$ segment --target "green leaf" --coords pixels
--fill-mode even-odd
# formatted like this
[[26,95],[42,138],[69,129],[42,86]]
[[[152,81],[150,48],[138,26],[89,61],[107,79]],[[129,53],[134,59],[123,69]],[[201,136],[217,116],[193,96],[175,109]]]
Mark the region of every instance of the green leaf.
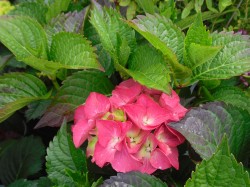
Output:
[[103,185],[99,186],[101,187],[116,186],[131,186],[155,187],[167,187],[168,185],[159,179],[152,175],[147,174],[138,172],[130,172],[126,173],[118,173],[117,176],[113,176],[109,179],[105,180]]
[[194,7],[194,1],[190,1],[185,7],[182,12],[181,14],[181,18],[183,19],[187,17],[188,15],[189,17],[189,15],[192,9],[193,11]]
[[187,181],[185,186],[188,187],[202,186],[225,187],[229,187],[250,186],[250,181],[248,173],[245,171],[241,163],[237,163],[237,162],[233,155],[231,154],[230,153],[228,145],[227,138],[224,137],[220,145],[217,149],[216,153],[208,160],[203,160],[200,164],[196,166],[196,171],[192,173],[192,178]]
[[245,72],[250,71],[250,43],[249,36],[245,36],[237,34],[221,32],[222,33],[214,33],[210,36],[212,36],[212,46],[223,46],[222,48],[213,59],[209,60],[193,69],[193,76],[192,81],[202,80],[225,79],[235,76],[239,75]]
[[104,94],[110,94],[113,89],[113,86],[109,79],[106,77],[104,73],[95,71],[80,71],[67,78],[63,83],[63,85],[58,91],[58,93],[55,98],[52,102],[52,104],[45,114],[36,126],[36,128],[47,126],[60,126],[65,117],[69,122],[72,118],[73,112],[80,104],[84,103],[90,92],[98,92]]
[[153,14],[155,13],[155,9],[154,11],[155,7],[154,2],[151,0],[135,0],[138,5],[144,10],[144,12],[148,13]]
[[50,144],[48,150],[47,148],[46,165],[46,170],[48,174],[49,179],[58,186],[59,185],[72,186],[76,186],[73,184],[75,184],[71,177],[70,178],[67,174],[67,170],[78,171],[82,173],[82,174],[86,174],[88,170],[87,169],[86,157],[84,153],[81,149],[76,149],[74,146],[71,134],[70,134],[68,129],[67,131],[67,125],[64,121],[59,131]]
[[189,77],[191,73],[190,69],[182,65],[183,61],[184,36],[180,29],[173,24],[170,20],[162,16],[156,15],[155,16],[147,14],[147,16],[138,16],[137,19],[127,23],[132,27],[149,41],[154,47],[162,52],[170,65],[176,78],[184,79],[185,77]]
[[214,101],[222,101],[228,104],[230,104],[239,108],[241,108],[248,111],[250,115],[250,97],[246,95],[247,94],[240,89],[236,87],[229,86],[223,87],[219,88],[212,94],[213,96]]
[[[206,27],[203,24],[201,15],[202,14],[198,13],[196,19],[190,28],[188,29],[187,34],[185,40],[185,46],[184,59],[185,65],[191,68],[198,66],[198,64],[202,64],[208,59],[212,58],[213,57],[217,54],[220,49],[221,48],[211,47],[209,46],[212,44],[212,40],[210,36],[208,31],[206,31]],[[207,56],[203,53],[208,53],[208,58],[202,59],[199,61],[200,59],[196,56],[199,55],[199,57],[205,57]],[[202,51],[205,50],[207,51]]]
[[72,0],[53,0],[53,3],[50,4],[48,8],[48,11],[45,16],[46,18],[47,23],[53,18],[60,14],[62,11],[66,11],[67,10],[69,5],[71,1]]
[[48,178],[42,177],[37,180],[34,180],[30,181],[32,180],[21,179],[17,180],[9,185],[8,187],[44,187],[53,186],[51,182]]
[[170,81],[169,70],[162,54],[155,49],[151,47],[148,45],[144,45],[139,47],[138,48],[134,53],[131,58],[128,65],[128,71],[127,69],[128,74],[132,76],[134,80],[135,80],[149,88],[152,88],[163,91],[163,92],[170,93],[170,88],[169,83]]
[[35,101],[33,102],[28,105],[28,109],[25,112],[25,116],[27,120],[27,121],[31,121],[29,120],[40,118],[45,112],[48,107],[51,103],[51,99],[47,99],[49,100],[45,100]]
[[94,48],[92,48],[88,40],[87,40],[80,35],[73,33],[64,32],[60,32],[54,36],[52,41],[50,55],[50,60],[60,63],[64,68],[73,69],[85,69],[87,68],[102,69],[101,65],[98,63],[96,54],[94,52]]
[[91,187],[100,187],[100,186],[103,182],[103,180],[101,176],[98,180],[92,183]]
[[127,9],[126,16],[127,19],[130,20],[134,18],[136,14],[137,6],[137,4],[135,2],[131,1]]
[[7,185],[16,180],[22,178],[26,178],[31,175],[36,174],[42,167],[42,156],[44,156],[45,152],[45,148],[40,138],[36,138],[32,136],[28,136],[18,140],[15,140],[11,145],[6,148],[0,159],[0,178],[1,182],[5,185]]
[[32,19],[27,17],[19,16],[1,16],[0,19],[0,41],[16,56],[18,60],[23,61],[21,60],[27,57],[34,56],[43,59],[47,59],[47,41],[46,34],[42,27],[39,23]]
[[40,24],[44,25],[46,23],[45,16],[44,16],[46,13],[48,9],[47,8],[44,4],[35,2],[23,2],[25,3],[21,3],[16,6],[15,5],[15,9],[9,12],[8,15],[14,15],[27,16],[37,20]]
[[20,109],[33,101],[47,99],[50,95],[50,93],[47,93],[47,89],[43,82],[41,80],[34,76],[26,73],[9,73],[0,77],[0,122],[4,121],[6,119],[14,113],[15,111]]
[[188,49],[191,44],[193,43],[202,45],[209,46],[212,44],[212,38],[210,36],[208,31],[206,31],[206,27],[203,25],[202,16],[201,18],[201,13],[199,13],[194,21],[194,22],[190,28],[188,30],[185,39],[185,49]]
[[105,50],[109,52],[110,56],[114,59],[115,63],[119,63],[124,64],[124,58],[120,59],[122,56],[117,54],[118,50],[120,53],[120,49],[122,42],[123,44],[122,48],[125,48],[124,44],[127,44],[126,48],[130,48],[131,54],[135,48],[136,44],[135,33],[126,23],[121,20],[121,16],[115,10],[111,9],[106,9],[102,10],[100,9],[94,8],[91,13],[90,21],[91,23],[94,27],[99,35],[100,39]]
[[229,143],[232,153],[235,155],[237,159],[243,161],[247,156],[249,152],[248,146],[250,142],[250,114],[246,111],[240,108],[235,107],[216,102],[206,104],[200,107],[191,109],[181,121],[176,123],[172,123],[171,126],[178,131],[183,134],[197,153],[204,159],[208,159],[215,152],[216,148],[219,144],[225,132],[229,138]]
[[23,62],[28,65],[38,70],[51,77],[55,77],[55,75],[59,69],[64,68],[64,65],[57,62],[51,61],[44,59],[39,58],[32,56],[22,59]]
[[198,65],[199,66],[209,60],[213,59],[221,49],[223,47],[215,46],[206,46],[194,43],[191,43],[188,50],[189,61],[188,66],[190,66],[191,69],[195,69]]
[[208,9],[209,10],[215,13],[218,13],[218,9],[217,11],[214,7],[213,9],[213,0],[206,0],[206,4]]
[[108,77],[109,76],[115,71],[114,66],[111,58],[107,51],[105,50],[101,43],[100,38],[97,32],[92,25],[88,22],[86,22],[84,29],[84,33],[85,37],[92,42],[93,48],[94,46],[97,50],[96,53],[98,57],[98,60],[104,68],[105,69],[105,73]]
[[219,11],[222,12],[229,6],[232,5],[232,1],[230,0],[219,0]]
[[45,27],[45,31],[46,31],[49,43],[49,47],[51,44],[53,35],[55,35],[55,34],[63,31],[77,33],[81,34],[84,26],[84,22],[87,17],[89,7],[87,7],[85,8],[79,12],[75,11],[73,12],[63,13],[59,15],[50,21]]

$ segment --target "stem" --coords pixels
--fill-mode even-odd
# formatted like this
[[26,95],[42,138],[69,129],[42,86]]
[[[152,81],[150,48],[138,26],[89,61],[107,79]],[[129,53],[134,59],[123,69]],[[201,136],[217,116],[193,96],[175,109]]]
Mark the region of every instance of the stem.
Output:
[[247,20],[248,16],[248,4],[249,0],[246,1],[245,15],[245,19]]
[[60,86],[57,81],[55,77],[54,77],[51,79],[53,84],[57,91],[58,89],[59,91]]
[[[236,10],[232,15],[227,23],[225,28],[229,28],[228,27],[236,13]],[[243,1],[244,0],[242,0],[238,3],[237,8],[238,10],[241,5]]]
[[206,98],[208,98],[211,102],[213,99],[213,97],[209,91],[206,87],[202,86],[201,89],[202,91],[203,89],[203,92]]

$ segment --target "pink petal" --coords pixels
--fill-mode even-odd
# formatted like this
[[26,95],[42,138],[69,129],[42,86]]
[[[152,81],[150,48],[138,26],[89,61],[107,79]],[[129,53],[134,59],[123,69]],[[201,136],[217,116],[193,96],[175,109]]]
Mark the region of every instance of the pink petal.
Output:
[[139,159],[149,159],[151,157],[151,153],[154,151],[157,146],[157,141],[153,134],[151,132],[147,137],[146,139],[142,145],[139,151],[137,152],[136,157]]
[[148,95],[152,95],[150,96],[155,95],[161,95],[162,93],[163,92],[155,89],[151,89],[144,86],[143,88],[143,92]]
[[86,119],[84,112],[84,105],[80,105],[80,107],[79,105],[75,111],[74,116],[74,122],[77,123],[77,121],[82,119]]
[[108,145],[108,144],[112,144],[114,146],[120,142],[122,141],[122,131],[121,124],[122,123],[113,121],[105,120],[97,120],[96,124],[98,132],[98,140],[99,144],[103,146],[104,147]]
[[87,119],[90,119],[102,117],[104,114],[108,112],[110,108],[110,104],[109,99],[105,96],[101,94],[95,92],[91,92],[87,99],[85,103],[84,112],[86,116]]
[[130,154],[129,154],[127,149],[124,145],[121,151],[117,151],[115,154],[114,158],[111,162],[113,169],[114,169],[118,172],[127,172],[131,171],[138,170],[142,167],[142,163],[140,161]]
[[178,145],[183,143],[185,141],[185,137],[180,133],[172,128],[166,125],[167,130],[169,131],[177,137],[179,141],[179,144]]
[[131,79],[128,80],[123,82],[115,88],[116,89],[112,91],[112,96],[110,97],[110,101],[112,105],[113,105],[117,108],[122,106],[128,103],[130,103],[134,102],[139,94],[140,94],[142,90],[142,86],[138,83]]
[[73,141],[76,148],[79,148],[82,144],[88,137],[89,133],[90,130],[94,128],[95,124],[93,120],[89,120],[83,119],[81,120],[80,120],[74,125],[73,125],[71,129],[73,134]]
[[161,149],[157,148],[156,148],[152,154],[151,159],[150,157],[150,162],[153,167],[159,169],[164,170],[171,167],[172,166],[169,160],[166,156],[162,151]]
[[140,128],[144,130],[152,130],[156,128],[168,119],[169,117],[167,110],[161,107],[154,101],[148,96],[144,94],[141,94],[135,104],[128,104],[123,107],[125,111],[131,120]]
[[140,172],[144,173],[151,174],[157,170],[157,168],[153,167],[151,164],[149,159],[144,159],[143,162],[143,164],[141,168],[140,167]]
[[166,95],[168,94],[162,93],[162,94],[159,101],[161,106],[165,108],[170,109],[174,108],[178,103],[179,105],[180,99],[179,97],[173,89],[171,95]]
[[104,147],[99,144],[99,142],[97,142],[95,146],[95,148],[93,157],[92,162],[94,161],[99,167],[103,167],[106,163],[109,163],[113,161],[115,153],[117,150],[112,148],[108,146]]
[[177,147],[171,147],[166,144],[162,143],[159,143],[158,141],[158,145],[162,152],[165,154],[172,166],[178,170],[179,168],[179,164],[178,157],[179,155]]
[[135,153],[139,150],[141,146],[145,141],[146,137],[149,135],[150,131],[148,131],[140,130],[137,126],[133,125],[131,129],[128,130],[130,131],[128,131],[126,136],[128,137],[126,139],[128,151],[130,153]]
[[184,142],[185,140],[183,136],[179,133],[176,131],[172,129],[170,131],[170,128],[165,125],[163,125],[159,127],[155,132],[155,136],[158,141],[159,142],[164,143],[170,146],[174,147]]
[[143,87],[141,85],[132,79],[127,79],[129,80],[126,80],[120,83],[119,86],[127,88],[139,87]]
[[184,117],[188,110],[181,105],[180,103],[180,99],[178,95],[172,90],[172,94],[171,96],[164,93],[161,96],[159,100],[160,105],[169,111],[170,117],[168,121],[169,122],[175,121],[179,121],[180,119]]

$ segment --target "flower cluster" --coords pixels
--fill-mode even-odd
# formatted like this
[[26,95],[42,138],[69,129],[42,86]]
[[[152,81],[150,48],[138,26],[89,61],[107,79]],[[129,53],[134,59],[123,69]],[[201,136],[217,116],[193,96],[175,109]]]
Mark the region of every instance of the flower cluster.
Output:
[[179,133],[168,126],[168,122],[178,121],[184,116],[187,111],[181,104],[178,96],[173,90],[171,96],[159,91],[149,89],[143,86],[131,79],[121,83],[114,89],[110,98],[95,92],[91,92],[85,103],[76,109],[74,119],[75,124],[72,126],[73,138],[73,142],[77,148],[81,146],[84,141],[88,139],[87,156],[92,156],[92,162],[94,162],[100,167],[110,163],[115,170],[119,172],[126,172],[135,170],[150,174],[159,169],[163,170],[172,167],[178,169],[179,167],[177,146],[185,141],[184,137]]

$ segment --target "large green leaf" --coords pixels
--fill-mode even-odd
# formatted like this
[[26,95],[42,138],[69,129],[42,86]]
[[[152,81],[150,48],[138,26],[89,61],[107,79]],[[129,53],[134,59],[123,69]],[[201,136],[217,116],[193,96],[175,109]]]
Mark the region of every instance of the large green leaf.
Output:
[[27,177],[36,173],[42,168],[42,156],[44,156],[45,152],[45,148],[40,138],[36,138],[32,136],[28,137],[27,137],[17,140],[15,140],[11,145],[7,147],[1,155],[0,162],[0,179],[3,184],[7,185],[16,180],[22,178],[27,178]]
[[45,16],[43,15],[45,15],[47,11],[47,7],[44,4],[35,2],[23,2],[25,3],[21,3],[16,6],[15,5],[15,9],[9,12],[8,15],[17,15],[28,16],[37,20],[39,23],[44,24],[46,23]]
[[0,122],[4,121],[6,119],[14,113],[15,111],[20,109],[30,103],[37,100],[47,99],[50,95],[50,93],[47,93],[47,89],[43,82],[41,80],[34,76],[26,73],[10,73],[4,75],[0,77]]
[[132,27],[148,40],[154,47],[162,52],[166,58],[168,63],[172,66],[173,72],[177,78],[183,79],[190,76],[191,72],[188,68],[182,65],[183,61],[184,36],[180,29],[173,24],[170,20],[162,16],[156,15],[155,16],[147,14],[147,16],[139,16],[131,22],[127,23]]
[[238,88],[236,87],[228,86],[224,87],[226,86],[218,88],[217,88],[215,92],[212,94],[213,98],[213,100],[222,101],[228,104],[230,104],[239,108],[241,108],[247,110],[250,114],[250,98],[245,92]]
[[43,100],[35,101],[31,103],[28,105],[28,109],[25,112],[25,116],[27,120],[27,121],[31,121],[30,120],[39,118],[44,114],[48,107],[51,103],[51,99],[46,99],[48,100]]
[[206,46],[210,46],[212,43],[212,39],[208,31],[206,31],[206,26],[204,26],[202,20],[201,13],[200,13],[196,15],[198,16],[197,17],[194,22],[188,30],[185,39],[185,49],[188,49],[189,47],[192,43],[199,44]]
[[221,49],[221,47],[217,46],[211,46],[212,44],[212,39],[209,33],[206,29],[206,28],[203,24],[202,20],[201,13],[199,13],[191,27],[189,29],[186,36],[185,41],[184,61],[186,66],[187,66],[191,69],[193,69],[209,60],[214,58],[216,55]]
[[85,69],[87,68],[102,69],[101,65],[98,63],[96,54],[94,52],[94,48],[92,48],[89,42],[85,38],[80,35],[73,33],[63,32],[61,32],[53,36],[53,38],[50,51],[50,60],[60,63],[64,68],[75,69]]
[[125,48],[124,47],[120,48],[122,44],[126,43],[126,47],[129,48],[130,52],[132,53],[136,45],[135,33],[126,23],[121,20],[121,17],[119,13],[112,9],[100,9],[94,8],[91,13],[90,21],[92,25],[93,25],[100,37],[100,39],[105,50],[108,51],[112,58],[114,59],[115,63],[120,63],[123,65],[127,63],[124,63],[124,59],[128,59],[129,55],[129,53],[124,54],[127,56],[119,55],[119,53],[124,52],[120,50]]
[[23,59],[30,56],[33,56],[44,59],[47,59],[47,41],[46,34],[42,27],[39,23],[32,19],[28,17],[18,16],[1,16],[0,19],[0,41],[15,55],[17,59],[21,61]]
[[201,80],[224,79],[230,78],[230,77],[239,75],[245,72],[250,71],[250,43],[249,36],[245,36],[237,34],[221,32],[222,33],[214,33],[210,36],[212,36],[212,46],[222,46],[222,48],[213,59],[209,60],[193,69],[193,81]]
[[249,154],[250,134],[250,114],[246,111],[240,108],[234,107],[230,105],[226,105],[218,102],[214,102],[206,104],[201,107],[191,109],[181,121],[176,123],[172,123],[171,126],[178,131],[184,135],[194,149],[202,158],[206,159],[210,158],[215,151],[221,140],[225,132],[229,138],[229,145],[232,152],[236,157],[239,160],[243,161]]
[[47,150],[46,163],[46,170],[48,174],[49,179],[58,186],[62,185],[72,187],[70,186],[75,186],[75,182],[72,179],[68,174],[70,171],[73,172],[80,172],[80,175],[81,173],[83,177],[86,177],[88,172],[87,167],[86,157],[84,153],[81,149],[76,149],[73,143],[72,137],[68,130],[67,129],[67,124],[64,122],[61,127],[59,131],[50,144]]
[[99,187],[119,186],[137,187],[141,186],[146,187],[167,187],[168,185],[159,179],[152,175],[144,174],[146,173],[134,172],[129,172],[127,173],[118,173],[117,176],[113,176],[109,179],[105,180],[103,184]]
[[132,76],[134,80],[135,80],[148,87],[149,88],[153,88],[168,93],[170,92],[170,88],[169,83],[170,81],[169,70],[166,63],[164,58],[160,52],[153,48],[148,45],[144,45],[139,47],[138,48],[134,53],[131,58],[128,65],[128,71],[127,69],[128,74]]
[[241,163],[237,163],[237,162],[234,156],[230,153],[228,145],[227,138],[224,137],[222,141],[215,154],[208,160],[204,160],[199,164],[196,167],[196,171],[192,173],[192,178],[187,181],[185,186],[188,187],[213,186],[214,187],[238,187],[243,186],[247,187],[250,186],[250,182],[249,175],[244,169]]
[[105,75],[104,73],[95,71],[80,71],[67,78],[63,83],[63,86],[59,89],[57,94],[52,104],[45,114],[36,126],[36,127],[51,126],[60,126],[65,116],[68,121],[72,119],[73,112],[80,104],[84,103],[90,92],[98,92],[104,94],[110,94],[113,88],[113,86],[109,79]]
[[45,30],[47,34],[49,46],[51,45],[52,40],[52,36],[59,32],[65,31],[68,32],[79,33],[81,34],[84,26],[84,22],[87,16],[87,15],[89,8],[90,7],[87,7],[85,8],[79,12],[76,11],[72,12],[64,13],[60,14],[49,22],[45,27]]
[[107,74],[109,76],[113,73],[115,69],[114,70],[114,65],[110,56],[106,50],[104,48],[101,43],[100,38],[97,32],[92,25],[88,22],[86,22],[84,29],[84,36],[88,38],[87,39],[91,41],[93,46],[97,49],[96,54],[97,52],[98,60],[104,68],[105,70],[105,74]]
[[46,21],[48,22],[53,18],[60,14],[62,11],[66,11],[67,10],[69,5],[71,1],[72,0],[53,0],[51,4],[49,4],[47,14],[46,12],[45,18],[46,16]]

